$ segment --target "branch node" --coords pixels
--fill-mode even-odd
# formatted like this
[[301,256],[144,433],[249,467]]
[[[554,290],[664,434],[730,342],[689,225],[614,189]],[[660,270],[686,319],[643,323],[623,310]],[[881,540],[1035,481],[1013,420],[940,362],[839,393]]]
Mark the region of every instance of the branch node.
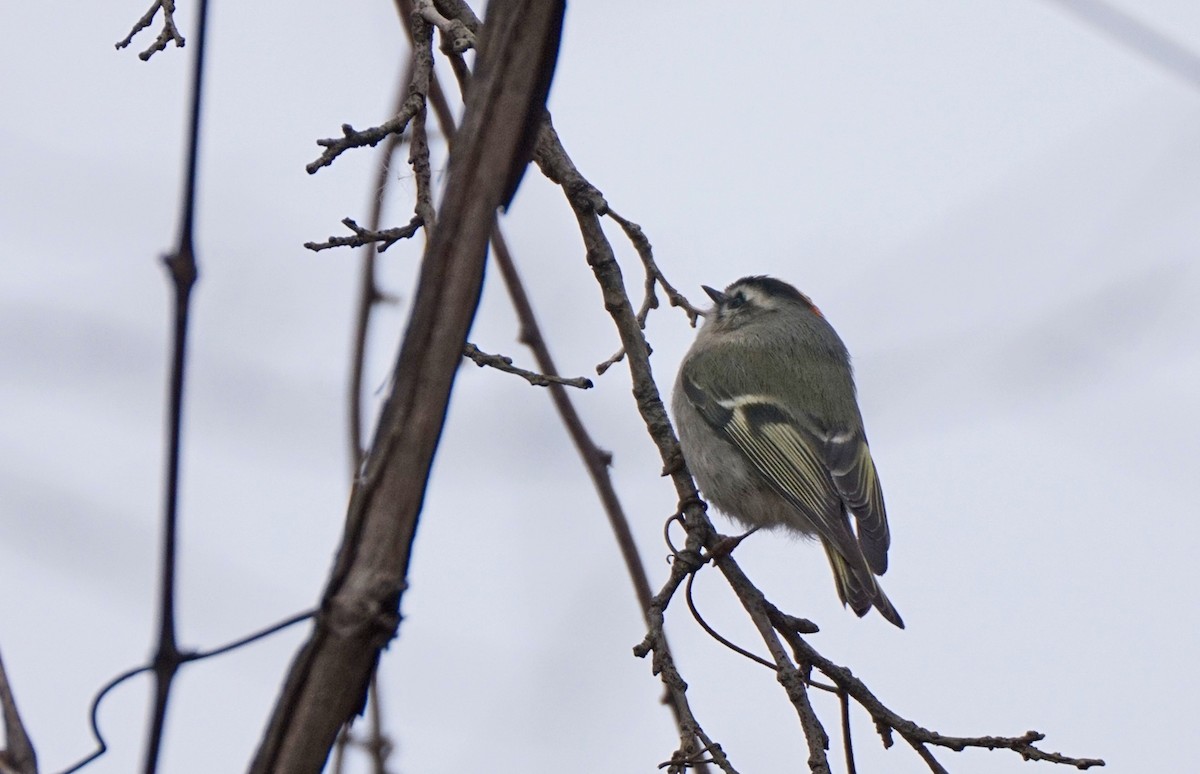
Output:
[[458,19],[449,19],[442,15],[435,6],[432,0],[416,0],[414,7],[414,13],[430,24],[438,28],[441,33],[442,39],[441,49],[444,53],[459,55],[476,46],[476,37],[473,31],[462,21]]

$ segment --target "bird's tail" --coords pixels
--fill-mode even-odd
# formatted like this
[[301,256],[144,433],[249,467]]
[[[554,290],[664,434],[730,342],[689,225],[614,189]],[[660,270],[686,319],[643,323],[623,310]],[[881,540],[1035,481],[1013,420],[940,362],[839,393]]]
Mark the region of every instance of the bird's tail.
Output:
[[857,567],[853,566],[828,544],[822,541],[832,569],[837,593],[843,604],[850,607],[859,617],[864,617],[873,605],[884,618],[899,628],[904,629],[903,620],[883,591],[863,559]]

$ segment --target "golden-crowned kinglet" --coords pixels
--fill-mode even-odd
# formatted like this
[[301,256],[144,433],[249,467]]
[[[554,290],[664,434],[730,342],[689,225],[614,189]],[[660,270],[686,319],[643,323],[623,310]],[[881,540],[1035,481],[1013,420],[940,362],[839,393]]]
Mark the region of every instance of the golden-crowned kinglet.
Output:
[[848,353],[836,332],[806,296],[784,281],[760,275],[739,279],[722,291],[703,287],[715,303],[680,367],[672,401],[684,457],[704,496],[719,509],[748,527],[777,527],[821,540],[831,565],[839,598],[861,618],[873,605],[888,621],[903,629],[903,621],[874,578],[885,573],[890,537],[881,488],[863,428]]

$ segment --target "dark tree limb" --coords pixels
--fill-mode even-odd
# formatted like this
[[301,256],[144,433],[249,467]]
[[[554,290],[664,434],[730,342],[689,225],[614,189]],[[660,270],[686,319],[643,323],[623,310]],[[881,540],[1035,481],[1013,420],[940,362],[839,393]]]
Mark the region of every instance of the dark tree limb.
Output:
[[21,719],[2,659],[0,659],[0,718],[3,744],[0,748],[0,771],[4,774],[37,774],[38,770],[35,750]]
[[504,204],[515,169],[528,161],[520,155],[530,116],[544,112],[546,61],[552,69],[561,27],[563,3],[550,0],[493,0],[480,45],[479,71],[467,96],[464,123],[451,149],[447,190],[425,253],[411,316],[373,442],[351,496],[344,535],[311,637],[295,658],[250,771],[298,774],[321,771],[340,726],[362,708],[367,684],[383,647],[395,636],[411,550],[432,459],[436,451],[456,370],[479,301],[487,243],[496,207]]
[[176,249],[162,259],[172,283],[173,297],[172,355],[169,388],[168,440],[166,452],[161,560],[158,594],[158,632],[153,661],[154,697],[144,755],[143,770],[147,774],[156,773],[173,679],[186,657],[177,644],[175,613],[175,592],[179,491],[182,445],[181,437],[186,366],[186,349],[190,320],[191,294],[198,276],[194,242],[200,131],[208,4],[207,0],[198,0],[197,44],[193,61],[189,123],[184,185],[181,197],[179,234]]

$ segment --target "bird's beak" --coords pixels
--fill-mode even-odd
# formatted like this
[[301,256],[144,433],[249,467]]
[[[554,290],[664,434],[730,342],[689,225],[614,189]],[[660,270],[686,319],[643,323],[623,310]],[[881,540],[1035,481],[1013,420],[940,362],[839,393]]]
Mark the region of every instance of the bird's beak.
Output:
[[718,306],[722,305],[726,302],[727,298],[726,294],[711,287],[702,285],[702,288],[706,293]]

